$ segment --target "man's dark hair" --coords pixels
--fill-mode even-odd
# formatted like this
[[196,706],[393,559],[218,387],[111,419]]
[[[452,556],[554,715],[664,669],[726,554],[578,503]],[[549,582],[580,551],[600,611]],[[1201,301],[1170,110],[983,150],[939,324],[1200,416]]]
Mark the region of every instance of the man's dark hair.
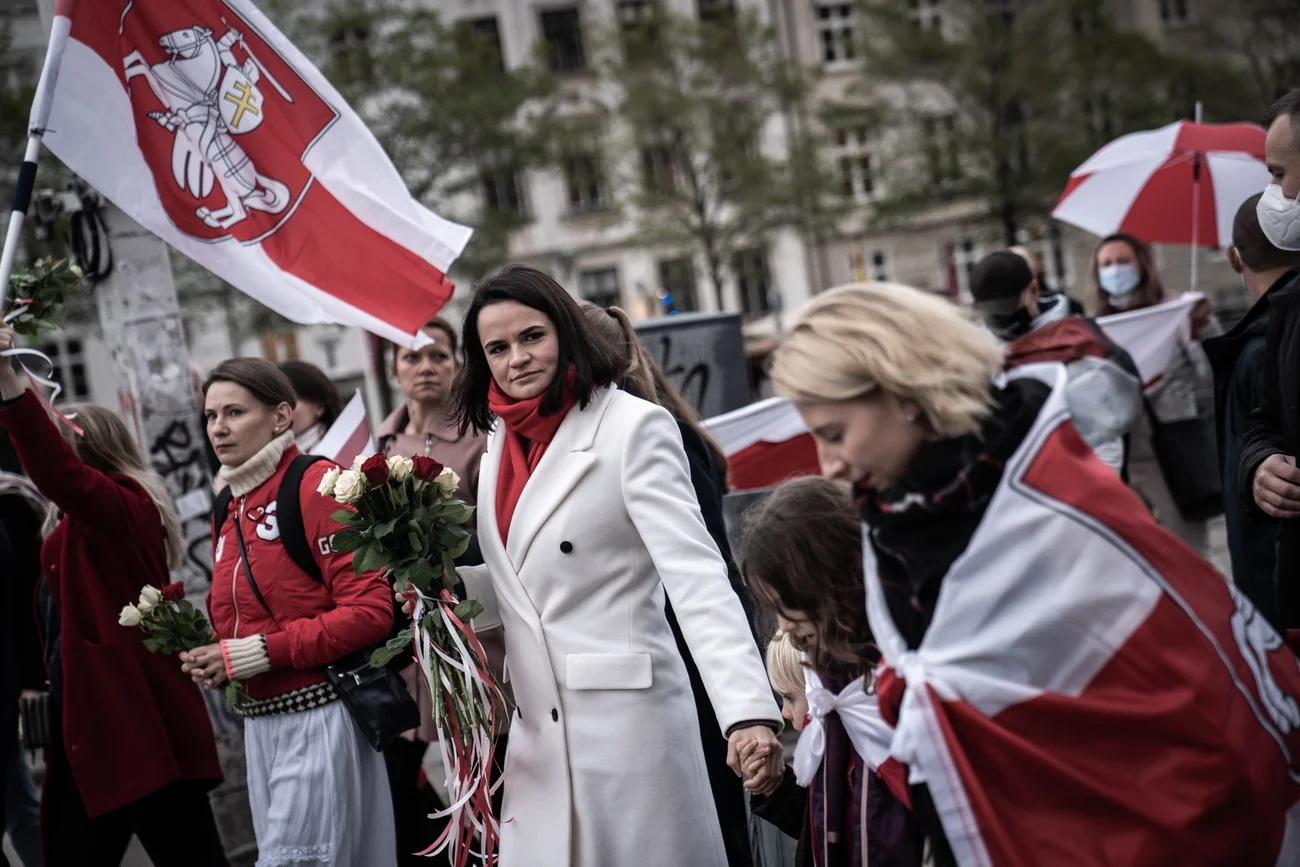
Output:
[[481,433],[490,430],[493,415],[487,403],[492,374],[479,336],[478,321],[482,309],[496,303],[513,301],[545,314],[554,326],[559,346],[559,353],[556,373],[543,398],[540,408],[543,415],[556,412],[563,406],[566,371],[572,368],[574,375],[573,393],[580,406],[586,406],[594,389],[612,383],[618,368],[615,358],[605,342],[597,337],[574,298],[549,275],[529,266],[511,265],[484,280],[476,287],[463,324],[463,345],[465,362],[457,374],[453,385],[451,414],[462,434],[471,427]]
[[1245,267],[1256,273],[1300,267],[1300,252],[1285,251],[1278,248],[1266,237],[1258,221],[1257,206],[1263,193],[1252,195],[1241,205],[1235,214],[1232,230],[1232,243]]
[[1292,147],[1300,151],[1300,86],[1291,90],[1272,104],[1267,115],[1265,127],[1270,127],[1280,117],[1288,115],[1292,134]]

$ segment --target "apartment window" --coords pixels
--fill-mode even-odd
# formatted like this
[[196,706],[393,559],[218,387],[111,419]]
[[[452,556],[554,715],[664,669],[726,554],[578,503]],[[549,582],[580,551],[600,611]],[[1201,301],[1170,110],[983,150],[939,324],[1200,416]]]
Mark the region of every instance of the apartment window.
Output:
[[482,169],[480,180],[484,208],[491,212],[521,216],[526,215],[520,174],[511,168]]
[[772,312],[772,290],[766,254],[764,248],[751,248],[736,252],[732,258],[732,267],[737,279],[738,290],[743,313],[749,316],[761,316]]
[[682,257],[660,261],[658,266],[660,283],[659,299],[667,313],[692,312],[699,309],[696,294],[696,279],[693,265],[689,257]]
[[606,203],[606,185],[599,153],[594,147],[589,149],[572,152],[563,158],[563,168],[566,180],[570,209],[574,211],[587,211],[602,208]]
[[584,69],[586,64],[579,11],[576,7],[546,10],[539,13],[543,40],[546,44],[549,69],[556,71],[570,71]]
[[487,52],[497,68],[501,71],[505,72],[505,65],[497,18],[493,15],[469,20],[464,23],[482,50]]
[[1190,19],[1188,0],[1160,0],[1160,13],[1162,24],[1169,26],[1176,26],[1188,23]]
[[961,173],[955,115],[929,116],[922,119],[921,126],[929,174],[934,184],[943,184],[958,179]]
[[331,54],[341,77],[352,82],[373,82],[375,72],[369,44],[371,33],[368,25],[360,22],[348,21],[342,23],[330,34]]
[[698,17],[703,21],[718,20],[734,16],[735,10],[734,0],[697,0]]
[[618,273],[616,268],[601,268],[582,271],[580,275],[580,291],[583,298],[600,307],[618,306],[621,302],[619,287]]
[[88,400],[91,396],[83,345],[81,339],[69,337],[53,340],[43,346],[41,351],[51,359],[53,367],[51,378],[62,386],[60,402],[72,402]]
[[920,29],[938,32],[942,30],[943,18],[943,0],[908,0],[908,14],[915,26]]
[[873,155],[870,147],[867,127],[836,128],[833,139],[835,160],[838,166],[842,193],[846,198],[862,201],[868,200],[875,192],[875,181]]
[[857,17],[855,4],[851,2],[839,2],[837,3],[821,3],[816,8],[816,22],[821,45],[823,63],[829,66],[851,62],[856,58],[856,39]]
[[859,247],[850,251],[849,256],[849,271],[851,279],[855,282],[875,281],[880,282],[892,282],[892,275],[888,252],[882,249],[876,249],[866,250]]
[[952,248],[952,264],[956,275],[958,298],[965,299],[970,298],[970,277],[976,265],[982,259],[983,254],[979,244],[973,239],[969,237],[957,239]]
[[659,53],[659,28],[657,0],[617,0],[615,12],[621,33],[621,39],[625,55],[629,61],[644,61],[656,58]]
[[660,144],[643,146],[641,153],[642,181],[645,192],[652,195],[665,195],[676,191],[676,173],[671,146]]

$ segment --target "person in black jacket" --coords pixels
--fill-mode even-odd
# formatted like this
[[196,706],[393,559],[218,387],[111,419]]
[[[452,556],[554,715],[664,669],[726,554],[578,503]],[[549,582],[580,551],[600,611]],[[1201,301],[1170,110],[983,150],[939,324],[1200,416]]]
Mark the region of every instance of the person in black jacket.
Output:
[[[665,408],[675,417],[687,456],[691,478],[707,530],[727,565],[730,581],[744,609],[757,645],[758,639],[753,617],[753,604],[734,561],[726,533],[721,500],[727,489],[727,466],[725,454],[700,423],[696,412],[667,380],[658,364],[640,346],[628,316],[618,307],[602,308],[586,303],[582,309],[599,337],[606,341],[624,367],[616,382],[622,389]],[[688,673],[694,695],[706,765],[730,867],[750,867],[752,859],[742,780],[726,766],[727,745],[698,669],[690,653],[669,602],[666,614]]]
[[1281,251],[1268,240],[1259,225],[1256,209],[1261,196],[1257,194],[1242,204],[1234,218],[1232,244],[1227,253],[1230,264],[1241,275],[1253,305],[1242,320],[1226,335],[1205,340],[1203,346],[1214,370],[1217,440],[1223,475],[1226,526],[1233,581],[1272,625],[1281,632],[1275,577],[1277,525],[1250,506],[1249,492],[1239,486],[1238,470],[1245,445],[1250,412],[1260,404],[1265,378],[1266,337],[1272,316],[1273,295],[1300,275],[1300,252]]
[[[1297,571],[1300,567],[1300,471],[1295,462],[1300,450],[1300,324],[1300,308],[1295,304],[1300,292],[1300,278],[1294,278],[1269,293],[1271,315],[1265,343],[1264,380],[1257,407],[1251,413],[1240,461],[1238,484],[1264,514],[1279,521],[1276,565],[1279,623],[1288,630],[1300,628],[1300,586],[1297,582]],[[1265,145],[1267,166],[1287,208],[1300,194],[1300,89],[1293,90],[1275,105]],[[1276,247],[1300,249],[1300,238],[1291,231],[1279,232],[1281,214],[1270,203],[1274,197],[1266,194],[1257,212],[1262,229]]]

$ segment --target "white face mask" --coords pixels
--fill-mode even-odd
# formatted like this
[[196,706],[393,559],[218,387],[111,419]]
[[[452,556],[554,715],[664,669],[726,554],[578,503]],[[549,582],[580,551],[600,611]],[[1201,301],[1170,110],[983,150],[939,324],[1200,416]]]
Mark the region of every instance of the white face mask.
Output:
[[1111,306],[1120,309],[1126,309],[1131,301],[1131,297],[1140,283],[1141,279],[1137,266],[1132,264],[1112,264],[1099,269],[1098,276],[1098,282],[1101,289],[1106,293]]
[[1257,216],[1261,229],[1270,242],[1279,249],[1287,251],[1300,251],[1300,195],[1295,199],[1288,199],[1279,184],[1270,184],[1263,193],[1257,207]]

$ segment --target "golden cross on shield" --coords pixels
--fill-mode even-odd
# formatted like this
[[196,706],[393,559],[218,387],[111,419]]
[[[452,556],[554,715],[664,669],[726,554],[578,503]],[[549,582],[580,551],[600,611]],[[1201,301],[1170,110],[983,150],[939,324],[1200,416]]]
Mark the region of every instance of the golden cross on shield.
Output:
[[255,115],[260,114],[259,109],[252,103],[251,86],[242,82],[237,82],[232,86],[242,94],[237,97],[233,92],[229,92],[224,95],[224,99],[236,105],[236,109],[231,122],[234,127],[238,127],[245,111],[250,112]]

